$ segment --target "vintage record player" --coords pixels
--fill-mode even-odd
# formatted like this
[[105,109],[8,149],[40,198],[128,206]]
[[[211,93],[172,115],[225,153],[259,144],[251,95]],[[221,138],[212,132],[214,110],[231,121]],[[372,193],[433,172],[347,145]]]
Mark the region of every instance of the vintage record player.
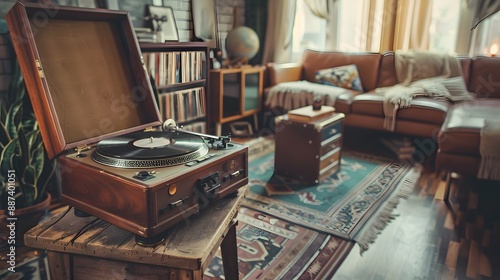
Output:
[[236,193],[238,189],[248,183],[248,150],[246,146],[231,142],[229,137],[220,137],[184,131],[171,120],[162,123],[160,115],[142,59],[137,41],[127,13],[119,11],[63,7],[46,4],[30,4],[17,2],[7,15],[10,33],[49,158],[58,158],[63,202],[75,207],[79,214],[86,213],[100,218],[134,233],[139,244],[149,245],[158,242],[166,229],[200,211],[212,201]]

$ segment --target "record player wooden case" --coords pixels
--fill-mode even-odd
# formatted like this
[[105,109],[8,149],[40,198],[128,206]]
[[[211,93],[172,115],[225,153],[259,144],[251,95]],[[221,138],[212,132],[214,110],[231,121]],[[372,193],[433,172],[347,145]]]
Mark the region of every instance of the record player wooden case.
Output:
[[59,160],[63,201],[81,211],[98,217],[136,234],[136,240],[147,245],[159,241],[166,229],[196,213],[212,200],[234,193],[248,182],[247,162],[248,158],[246,146],[230,142],[225,149],[207,148],[208,152],[188,162],[165,167],[124,168],[96,163],[90,156],[99,142],[161,126],[162,121],[144,65],[131,22],[126,12],[97,9],[88,9],[56,6],[51,4],[31,4],[17,2],[6,16],[12,39],[48,155]]

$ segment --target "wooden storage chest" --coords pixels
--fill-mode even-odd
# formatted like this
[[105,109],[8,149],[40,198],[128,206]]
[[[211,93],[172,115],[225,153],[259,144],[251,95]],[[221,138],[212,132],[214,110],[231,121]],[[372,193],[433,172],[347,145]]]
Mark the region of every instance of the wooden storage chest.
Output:
[[275,140],[275,173],[278,175],[293,178],[308,184],[317,184],[323,179],[333,174],[338,171],[340,167],[341,151],[343,136],[343,124],[344,114],[340,113],[336,113],[331,116],[309,122],[299,122],[289,120],[287,115],[276,117]]

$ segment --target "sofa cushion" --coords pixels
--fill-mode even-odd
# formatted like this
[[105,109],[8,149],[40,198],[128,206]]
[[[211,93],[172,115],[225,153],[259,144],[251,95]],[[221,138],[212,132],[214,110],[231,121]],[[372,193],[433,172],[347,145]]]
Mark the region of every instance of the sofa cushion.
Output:
[[[460,63],[461,61],[462,71],[462,75],[464,78],[464,79],[466,82],[470,80],[470,74],[472,62],[472,59],[468,57],[459,57]],[[468,89],[470,91],[471,91],[469,87]]]
[[358,114],[375,116],[383,118],[384,117],[383,104],[384,97],[373,93],[365,93],[356,96],[353,98],[351,106],[351,112]]
[[438,140],[441,152],[449,153],[453,153],[465,155],[479,155],[480,132],[484,123],[484,119],[491,118],[496,119],[500,118],[500,99],[477,99],[477,100],[459,103],[455,105],[451,108],[441,129]]
[[382,54],[381,57],[378,76],[377,87],[387,87],[392,86],[398,83],[395,67],[395,59],[394,52],[390,51]]
[[472,63],[470,74],[470,82],[468,86],[469,90],[475,93],[478,98],[500,98],[500,71],[498,71],[500,68],[500,57],[476,57]]
[[351,113],[351,108],[352,102],[355,97],[356,96],[360,94],[360,92],[351,90],[346,90],[346,92],[338,96],[336,101],[335,104],[336,112],[340,112],[345,114],[350,113]]
[[277,84],[267,89],[265,93],[265,105],[267,109],[278,108],[285,110],[286,111],[306,106],[311,105],[315,99],[321,99],[325,105],[334,106],[339,112],[346,113],[350,111],[350,106],[352,98],[362,92],[317,83],[313,83],[303,80],[301,81],[285,82]]
[[316,72],[319,70],[345,65],[354,64],[357,66],[363,89],[366,91],[370,91],[376,87],[378,71],[380,59],[380,53],[357,53],[335,52],[327,52],[321,51],[305,50],[303,54],[302,63],[303,78],[314,83]]
[[441,125],[444,121],[447,113],[452,104],[447,101],[440,99],[436,99],[421,97],[412,100],[410,108],[399,109],[396,120],[412,120],[410,121],[429,123]]
[[346,89],[350,89],[362,92],[363,90],[361,82],[357,68],[355,64],[350,64],[326,69],[322,69],[317,71],[315,76],[316,82],[323,84],[340,87]]
[[[405,120],[435,124],[441,125],[444,120],[449,107],[450,107],[450,103],[444,100],[421,97],[412,99],[410,107],[399,109],[397,113],[396,120]],[[352,113],[369,115],[384,118],[383,104],[384,98],[383,96],[372,93],[366,93],[355,96],[352,101],[351,110]]]

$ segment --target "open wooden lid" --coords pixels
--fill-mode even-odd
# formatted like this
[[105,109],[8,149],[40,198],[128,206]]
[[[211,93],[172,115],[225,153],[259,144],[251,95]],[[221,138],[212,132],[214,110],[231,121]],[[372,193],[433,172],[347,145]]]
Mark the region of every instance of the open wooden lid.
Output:
[[7,14],[7,20],[11,36],[48,155],[52,158],[66,150],[112,137],[156,126],[161,124],[161,118],[149,80],[141,58],[140,51],[131,22],[126,12],[97,9],[88,9],[56,6],[49,4],[29,4],[17,2]]

